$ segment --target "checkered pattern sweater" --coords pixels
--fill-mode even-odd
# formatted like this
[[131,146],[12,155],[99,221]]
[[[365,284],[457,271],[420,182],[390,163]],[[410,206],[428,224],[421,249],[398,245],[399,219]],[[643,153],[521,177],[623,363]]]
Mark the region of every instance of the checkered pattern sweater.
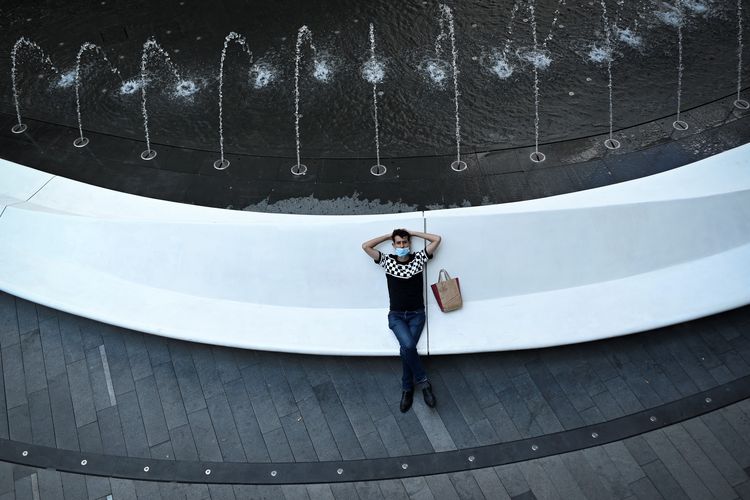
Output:
[[396,255],[387,255],[380,253],[379,257],[375,262],[385,269],[389,294],[391,311],[416,311],[424,308],[423,270],[427,261],[433,257],[424,250],[414,253],[410,253],[408,262],[398,262]]

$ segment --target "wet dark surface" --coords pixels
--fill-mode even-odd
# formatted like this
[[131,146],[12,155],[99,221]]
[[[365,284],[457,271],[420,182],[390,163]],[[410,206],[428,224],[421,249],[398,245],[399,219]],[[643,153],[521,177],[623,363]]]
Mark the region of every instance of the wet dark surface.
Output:
[[[199,91],[187,97],[174,96],[175,79],[157,57],[149,67],[148,106],[152,140],[156,143],[213,151],[218,159],[218,65],[225,34],[233,30],[246,35],[257,64],[267,66],[275,76],[266,87],[254,88],[258,73],[248,73],[250,65],[235,43],[229,46],[225,77],[225,146],[228,154],[295,157],[293,78],[295,37],[300,25],[309,25],[321,59],[329,61],[333,70],[327,83],[312,78],[311,51],[303,51],[301,90],[301,153],[304,163],[315,163],[315,157],[375,158],[371,85],[362,78],[361,66],[369,56],[368,23],[375,24],[377,51],[385,61],[385,80],[378,86],[381,154],[383,158],[455,155],[455,122],[451,77],[436,85],[423,69],[427,60],[434,57],[434,41],[439,31],[437,2],[359,2],[328,0],[321,2],[270,2],[266,5],[228,0],[212,2],[105,2],[76,0],[68,2],[4,2],[0,24],[0,66],[10,68],[10,49],[19,36],[29,37],[47,51],[68,82],[72,84],[76,53],[84,40],[101,45],[127,81],[139,78],[142,43],[152,35],[169,51],[181,75],[196,84]],[[458,53],[462,151],[468,153],[527,146],[534,143],[533,70],[522,56],[533,46],[529,10],[523,5],[514,18],[512,37],[507,31],[514,3],[510,0],[472,1],[454,5]],[[551,35],[545,53],[552,61],[540,74],[540,143],[568,140],[608,131],[607,65],[590,61],[589,51],[604,44],[600,2],[567,2],[552,29],[557,2],[539,2],[536,12],[539,46]],[[643,38],[640,47],[621,42],[617,30],[613,67],[614,129],[620,129],[666,117],[677,111],[677,31],[658,17],[670,10],[662,2],[607,2],[611,24]],[[735,4],[697,0],[685,3],[683,110],[732,94],[737,82],[737,40]],[[84,130],[144,141],[140,91],[122,95],[120,82],[93,53],[86,53],[82,68],[82,115]],[[35,53],[23,47],[19,52],[18,84],[23,117],[77,127],[74,89],[44,68]],[[502,80],[492,73],[494,53],[507,45],[512,75]],[[0,110],[14,114],[10,75],[0,80]],[[750,71],[745,64],[743,79],[750,82]]]
[[286,158],[228,155],[231,165],[224,172],[213,169],[215,153],[154,143],[158,156],[150,161],[140,160],[143,142],[92,133],[87,148],[74,148],[72,143],[77,131],[72,128],[29,120],[28,132],[18,135],[9,132],[15,117],[4,114],[0,123],[0,154],[3,158],[59,175],[114,190],[172,201],[206,206],[272,212],[323,214],[352,214],[387,213],[512,202],[592,188],[641,177],[677,167],[746,143],[750,140],[750,113],[734,109],[731,97],[684,112],[682,118],[690,124],[688,131],[674,131],[669,118],[618,132],[615,136],[623,145],[619,150],[605,149],[602,136],[542,145],[547,161],[534,164],[529,159],[532,147],[464,155],[469,168],[461,173],[450,170],[452,155],[385,160],[388,170],[381,178],[369,173],[370,159],[318,159],[307,162],[308,175],[296,177],[289,172],[293,162]]

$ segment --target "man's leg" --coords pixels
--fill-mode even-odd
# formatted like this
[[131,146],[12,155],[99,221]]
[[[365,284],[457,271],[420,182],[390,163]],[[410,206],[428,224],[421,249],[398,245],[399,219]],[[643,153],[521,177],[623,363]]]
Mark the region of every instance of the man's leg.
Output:
[[402,391],[409,391],[413,390],[413,372],[409,362],[405,353],[409,346],[413,343],[411,334],[408,323],[404,318],[403,313],[389,312],[388,318],[389,328],[392,330],[398,341],[400,346],[400,355],[402,363]]
[[[415,366],[414,371],[414,378],[416,382],[422,390],[424,399],[427,406],[432,408],[436,406],[436,399],[433,392],[425,371],[422,367],[421,361],[415,348],[419,370],[418,372]],[[411,335],[415,346],[418,342],[425,324],[425,312],[412,313],[408,322]]]
[[411,340],[410,344],[414,346],[413,351],[414,360],[411,364],[414,379],[417,384],[424,384],[427,380],[427,376],[416,348],[419,341],[425,324],[426,318],[424,312],[418,312],[416,313],[409,313],[408,324]]

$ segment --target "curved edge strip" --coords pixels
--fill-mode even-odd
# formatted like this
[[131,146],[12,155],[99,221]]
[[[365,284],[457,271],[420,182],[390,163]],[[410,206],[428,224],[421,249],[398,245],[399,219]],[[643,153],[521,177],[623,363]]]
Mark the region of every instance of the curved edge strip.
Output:
[[382,480],[439,474],[497,466],[574,451],[618,441],[702,415],[750,397],[750,375],[702,392],[647,410],[609,421],[561,432],[515,441],[454,451],[377,459],[346,461],[283,463],[233,463],[157,460],[116,456],[65,450],[0,439],[0,460],[40,468],[49,468],[64,472],[129,479],[193,483],[248,484],[303,484]]

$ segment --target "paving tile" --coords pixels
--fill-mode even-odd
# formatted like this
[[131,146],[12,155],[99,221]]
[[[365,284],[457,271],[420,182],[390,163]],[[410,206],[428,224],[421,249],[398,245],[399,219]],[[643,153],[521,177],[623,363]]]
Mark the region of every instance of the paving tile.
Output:
[[644,439],[648,442],[650,446],[670,473],[690,498],[708,498],[711,496],[709,491],[685,459],[669,440],[665,430],[657,430],[643,435]]
[[617,442],[609,443],[603,446],[604,451],[606,452],[613,465],[626,483],[632,483],[644,477],[645,474],[622,440]]
[[315,485],[306,485],[306,487],[309,498],[316,500],[320,499],[323,500],[335,500],[334,496],[329,485],[325,484],[317,484]]
[[203,409],[188,414],[188,418],[193,435],[200,460],[207,461],[222,461],[222,455],[209,413],[207,409]]
[[0,348],[4,348],[20,343],[20,338],[16,308],[15,297],[0,291]]
[[729,484],[735,486],[747,480],[747,475],[736,461],[714,436],[702,420],[696,418],[685,421],[682,425],[703,451],[716,466]]
[[7,415],[9,427],[10,440],[25,442],[32,442],[32,429],[28,404],[24,404],[8,410]]
[[190,353],[192,357],[196,372],[198,376],[203,393],[204,399],[209,399],[223,393],[223,385],[216,368],[211,349],[206,346],[199,344],[190,345]]
[[245,485],[234,485],[233,488],[237,499],[279,499],[283,498],[283,493],[280,486],[276,485],[267,486]]
[[252,405],[245,389],[244,382],[239,379],[225,385],[226,396],[232,412],[239,437],[243,447],[245,455],[248,461],[253,462],[267,462],[270,460],[260,428],[256,419]]
[[680,394],[683,397],[693,394],[699,391],[698,387],[692,379],[673,356],[665,342],[653,342],[645,344],[644,347],[657,364],[659,368],[670,381]]
[[40,323],[49,319],[55,318],[57,314],[57,310],[50,308],[40,304],[34,303],[37,313],[37,318]]
[[472,474],[484,497],[488,499],[509,500],[510,497],[493,468],[486,468],[472,471]]
[[717,412],[716,411],[704,415],[699,419],[707,426],[722,445],[735,459],[742,468],[750,466],[750,448],[743,434],[738,433],[726,419],[721,411]]
[[125,345],[133,378],[136,382],[141,379],[152,375],[152,370],[150,357],[142,334],[128,331],[129,335],[125,339]]
[[272,462],[294,462],[294,456],[290,447],[283,428],[278,428],[262,434]]
[[97,412],[97,420],[102,440],[102,446],[105,453],[110,454],[124,454],[123,450],[127,450],[123,433],[122,425],[117,407],[108,407]]
[[333,385],[330,380],[322,384],[313,386],[314,392],[332,435],[337,445],[339,452],[344,460],[363,459],[364,455],[350,422]]
[[660,460],[656,460],[642,466],[647,477],[665,499],[669,499],[678,498],[683,499],[689,497]]
[[487,408],[500,402],[492,386],[487,379],[484,372],[478,369],[473,356],[460,356],[455,359],[457,366],[473,396],[481,408]]
[[171,429],[185,425],[188,421],[178,381],[171,363],[163,363],[153,367],[153,372],[167,428]]
[[112,495],[113,499],[122,500],[137,500],[137,495],[134,481],[116,478],[110,478],[110,483],[112,491]]
[[151,457],[155,459],[170,460],[175,460],[175,454],[172,445],[171,441],[166,441],[156,445],[150,447],[150,453]]
[[5,462],[0,462],[0,494],[10,493],[12,497],[13,487],[13,474],[14,464],[9,463]]
[[486,418],[479,403],[473,395],[469,386],[458,368],[446,364],[440,368],[439,372],[444,385],[450,393],[451,397],[460,411],[467,426]]
[[540,435],[544,433],[526,405],[525,398],[521,396],[515,387],[511,387],[499,395],[504,407],[522,438],[526,438]]
[[629,481],[622,476],[619,470],[611,459],[603,446],[597,446],[580,451],[602,483],[606,486],[607,490],[611,491],[615,498],[626,498],[632,494],[628,486]]
[[86,476],[86,482],[89,498],[94,499],[98,499],[105,498],[106,496],[111,494],[111,488],[109,478],[92,476]]
[[432,500],[435,498],[430,488],[424,478],[418,477],[414,478],[403,479],[402,483],[410,499],[421,500]]
[[88,499],[87,485],[86,484],[85,476],[69,473],[61,472],[61,478],[64,495],[66,500],[73,500]]
[[164,413],[154,377],[149,375],[135,380],[135,386],[144,426],[149,447],[151,447],[168,440],[169,435]]
[[536,460],[518,463],[518,466],[524,476],[526,481],[529,485],[531,491],[537,499],[541,500],[550,499],[556,499],[561,498],[557,493],[556,487],[549,478],[546,472]]
[[353,483],[336,483],[329,485],[335,499],[342,500],[357,499],[358,495],[355,487]]
[[227,398],[223,392],[206,400],[208,410],[218,441],[222,456],[225,461],[242,462],[246,461],[246,458],[235,421]]
[[64,313],[58,314],[58,323],[60,331],[60,336],[64,355],[65,363],[72,363],[84,358],[84,352],[79,324],[77,317]]
[[684,459],[688,462],[699,478],[709,491],[711,496],[719,498],[731,498],[733,495],[733,490],[710,459],[693,439],[683,426],[678,424],[665,428],[664,431],[668,438]]
[[19,332],[21,335],[39,329],[36,307],[35,304],[26,300],[17,297],[15,298]]
[[257,420],[262,433],[270,432],[281,427],[281,423],[276,412],[275,406],[267,391],[265,394],[257,395],[250,398],[251,403]]
[[144,335],[143,340],[147,350],[152,368],[162,364],[171,362],[171,358],[169,350],[169,342],[175,342],[156,335]]
[[[135,387],[127,352],[122,338],[116,332],[102,335],[102,339],[104,344],[111,375],[114,392],[116,396],[133,391]],[[97,347],[102,344],[96,344]]]
[[146,458],[150,458],[149,446],[143,422],[136,392],[134,391],[118,395],[118,409],[124,438],[128,456]]
[[175,375],[177,379],[185,410],[188,414],[206,407],[203,391],[194,366],[192,357],[187,347],[179,343],[170,343],[170,353]]
[[2,349],[2,364],[6,404],[7,408],[10,409],[20,405],[27,404],[26,392],[26,387],[20,342],[19,343],[6,347]]
[[111,386],[111,377],[109,384],[102,360],[102,354],[100,348],[94,348],[85,352],[85,359],[86,367],[88,371],[88,379],[90,383],[91,396],[94,408],[98,411],[113,406],[116,402],[113,386]]
[[318,459],[304,423],[300,414],[291,413],[280,418],[284,432],[295,461],[298,462],[313,462],[318,460]]
[[347,366],[342,362],[337,360],[336,362],[330,364],[328,370],[340,401],[343,406],[355,433],[358,437],[375,432],[375,427],[365,404],[362,399],[360,392],[356,387],[351,377]]
[[550,419],[550,423],[542,426],[544,430],[547,425],[551,425],[556,429],[559,424],[565,429],[570,429],[579,427],[584,425],[584,423],[575,407],[567,397],[553,375],[542,362],[534,362],[527,365],[530,377],[535,387],[542,396],[554,415],[555,419]]
[[593,406],[594,402],[580,381],[566,365],[565,360],[558,360],[559,355],[556,356],[547,354],[544,359],[547,368],[576,411],[581,412]]
[[48,385],[50,404],[52,411],[56,443],[57,447],[62,449],[75,450],[79,449],[73,406],[66,373],[48,380]]
[[393,499],[408,500],[409,498],[405,488],[401,481],[397,480],[390,480],[386,481],[377,481],[376,483],[385,499]]
[[364,454],[367,459],[382,458],[388,457],[388,453],[380,437],[377,429],[371,433],[358,437],[359,442]]
[[[425,406],[421,400],[416,400],[413,405],[413,410],[405,413],[397,412],[393,412],[402,434],[406,440],[412,454],[430,453],[434,451],[431,443],[418,417],[417,418],[415,407],[423,407],[425,411],[435,412],[436,411]],[[415,393],[415,399],[420,398]],[[335,435],[336,430],[331,427]]]
[[626,414],[637,413],[645,408],[631,388],[625,381],[624,379],[618,376],[611,378],[605,382],[607,389],[617,400],[620,406]]
[[284,485],[281,488],[283,492],[285,500],[309,500],[310,498],[304,485]]
[[557,491],[555,492],[562,498],[583,498],[584,495],[570,471],[568,469],[560,456],[552,456],[537,460],[538,464],[542,467],[550,481],[553,483]]
[[285,377],[281,366],[278,359],[271,360],[267,357],[260,365],[260,370],[266,385],[275,406],[277,415],[281,417],[292,413],[298,411],[294,396]]
[[[448,475],[442,474],[441,475],[427,476],[425,480],[433,495],[436,500],[447,499],[457,499],[461,498],[455,488]],[[478,487],[476,487],[477,491]]]
[[16,500],[34,500],[34,494],[32,490],[32,480],[31,476],[26,476],[17,479],[13,482],[15,483],[14,488],[15,496]]
[[486,415],[488,420],[493,427],[498,438],[498,442],[506,442],[521,439],[521,435],[516,428],[510,416],[501,403],[500,403],[484,409]]
[[[357,359],[348,361],[347,365],[352,376],[352,381],[354,389],[361,395],[363,403],[373,423],[377,420],[392,414],[386,399],[382,395],[381,390],[374,390],[378,385],[377,381],[370,371],[369,366],[365,363],[367,360]],[[291,378],[289,383],[292,384]],[[309,390],[312,391],[312,386]]]
[[81,344],[83,352],[103,344],[103,340],[102,333],[108,331],[111,327],[103,323],[85,318],[79,317],[75,317],[80,335]]
[[35,444],[52,447],[55,447],[55,442],[54,427],[48,391],[45,389],[29,395],[29,410],[32,436],[33,438],[31,442]]
[[191,428],[189,424],[186,424],[182,426],[170,429],[170,443],[171,443],[175,459],[179,460],[195,461],[199,460],[198,453]]
[[721,360],[725,367],[729,369],[733,376],[736,378],[742,377],[750,374],[750,364],[748,364],[740,354],[733,350],[720,354]]
[[[698,356],[694,353],[681,341],[674,341],[670,343],[669,347],[673,355],[700,390],[706,390],[718,384],[705,367],[701,365]],[[680,325],[672,327],[679,330]]]
[[234,500],[236,497],[233,489],[231,485],[215,484],[210,484],[208,488],[211,500]]
[[295,402],[300,402],[314,395],[313,391],[301,362],[302,360],[300,355],[282,354],[280,357],[280,361],[283,371],[293,395]]
[[584,453],[579,451],[565,454],[561,457],[586,497],[593,498],[615,498],[615,493],[607,482],[600,477],[595,469],[591,466]]
[[58,319],[55,317],[39,323],[42,348],[44,356],[44,365],[47,378],[52,378],[65,372],[65,359],[60,332]]
[[38,469],[37,472],[38,477],[39,497],[40,500],[47,499],[62,499],[64,494],[60,472],[47,469]]
[[649,478],[644,476],[630,484],[630,488],[639,500],[651,500],[664,498],[659,492]]
[[136,491],[137,498],[142,499],[150,499],[163,498],[160,491],[160,487],[161,483],[158,483],[150,481],[133,481]]
[[216,368],[222,383],[225,384],[241,379],[241,374],[232,349],[218,346],[212,346],[212,353]]
[[396,456],[409,455],[410,451],[407,442],[393,416],[390,415],[375,422],[376,427],[383,444],[387,451],[389,456]]
[[446,387],[439,372],[435,372],[432,377],[431,381],[438,403],[435,409],[439,415],[453,442],[459,449],[478,445],[478,443],[451,394]]
[[79,428],[96,420],[96,409],[94,405],[93,397],[86,360],[82,359],[71,364],[67,365],[68,379],[76,424]]

